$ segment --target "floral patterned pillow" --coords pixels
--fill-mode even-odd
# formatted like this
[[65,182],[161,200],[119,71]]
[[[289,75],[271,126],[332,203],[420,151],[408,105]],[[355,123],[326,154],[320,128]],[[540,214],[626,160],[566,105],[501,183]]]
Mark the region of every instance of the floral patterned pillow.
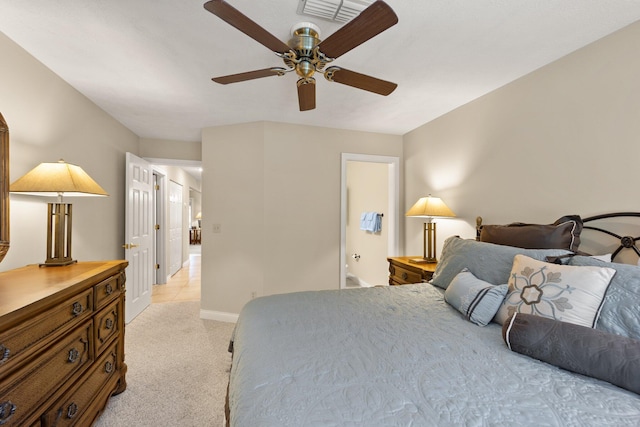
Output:
[[606,291],[615,273],[615,269],[604,267],[579,267],[546,263],[523,255],[515,255],[513,264],[508,284],[508,292],[494,319],[501,324],[514,313],[526,313],[589,327],[594,327],[597,321]]

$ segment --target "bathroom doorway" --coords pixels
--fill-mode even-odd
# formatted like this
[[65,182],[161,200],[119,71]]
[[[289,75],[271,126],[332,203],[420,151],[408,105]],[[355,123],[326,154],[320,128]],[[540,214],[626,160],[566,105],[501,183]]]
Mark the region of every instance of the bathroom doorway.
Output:
[[[399,249],[399,158],[397,157],[342,153],[341,180],[341,230],[340,267],[340,289],[355,286],[374,286],[388,283],[388,265],[385,257],[398,255]],[[360,218],[362,213],[373,212],[380,215],[381,230],[377,232],[360,230]]]

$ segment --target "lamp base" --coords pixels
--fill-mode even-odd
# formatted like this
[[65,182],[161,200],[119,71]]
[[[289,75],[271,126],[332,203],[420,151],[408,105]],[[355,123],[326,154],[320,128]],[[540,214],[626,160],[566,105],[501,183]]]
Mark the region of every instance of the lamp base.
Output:
[[45,262],[39,265],[40,267],[57,266],[64,266],[72,264],[78,261],[72,259],[71,254],[71,241],[72,235],[71,231],[72,217],[72,205],[69,203],[48,203],[48,210],[47,241],[47,256]]
[[62,260],[50,259],[52,260],[47,260],[43,263],[39,263],[39,267],[53,267],[71,265],[69,264],[77,263],[77,260]]
[[409,259],[410,264],[411,263],[418,264],[424,264],[437,263],[437,259],[435,258],[412,258],[414,259]]

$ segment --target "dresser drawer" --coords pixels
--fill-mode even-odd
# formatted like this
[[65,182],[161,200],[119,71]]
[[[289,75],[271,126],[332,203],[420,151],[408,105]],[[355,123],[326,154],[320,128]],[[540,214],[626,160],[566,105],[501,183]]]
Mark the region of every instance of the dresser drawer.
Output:
[[41,418],[42,426],[47,427],[53,426],[60,427],[78,425],[90,425],[98,411],[88,411],[96,398],[101,399],[103,394],[110,395],[119,379],[115,374],[119,368],[117,365],[118,343],[112,345],[82,378],[78,381],[76,386],[51,407]]
[[68,330],[78,325],[93,313],[93,289],[88,289],[80,294],[24,322],[18,326],[0,335],[0,379],[10,373],[23,360],[31,356],[43,346],[47,344],[49,338]]
[[23,425],[32,412],[40,406],[61,388],[63,384],[73,376],[80,373],[87,366],[93,362],[93,355],[91,346],[93,331],[93,323],[89,321],[72,331],[47,352],[8,378],[3,383],[3,387],[0,391],[0,406],[5,415],[5,420],[0,420],[2,426],[14,426]]
[[125,282],[124,271],[107,279],[94,286],[95,310],[97,311],[121,294],[123,286]]
[[100,312],[96,314],[94,322],[95,334],[94,333],[96,354],[99,355],[112,338],[118,334],[120,330],[120,324],[119,320],[122,313],[121,299],[116,300],[106,308]]

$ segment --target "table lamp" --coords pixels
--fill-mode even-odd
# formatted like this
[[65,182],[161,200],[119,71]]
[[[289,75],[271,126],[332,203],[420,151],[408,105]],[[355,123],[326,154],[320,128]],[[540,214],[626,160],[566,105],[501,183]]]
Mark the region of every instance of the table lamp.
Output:
[[63,203],[62,196],[109,196],[81,167],[61,161],[54,163],[42,163],[10,185],[10,192],[14,193],[41,196],[58,196],[57,203],[48,203],[47,246],[47,258],[41,266],[63,266],[76,262],[71,256],[72,207],[71,203]]
[[423,231],[423,258],[410,259],[409,261],[413,263],[436,263],[435,251],[436,245],[436,223],[432,220],[436,217],[455,217],[455,215],[445,204],[440,198],[429,196],[420,198],[405,214],[408,217],[417,217],[426,218]]

